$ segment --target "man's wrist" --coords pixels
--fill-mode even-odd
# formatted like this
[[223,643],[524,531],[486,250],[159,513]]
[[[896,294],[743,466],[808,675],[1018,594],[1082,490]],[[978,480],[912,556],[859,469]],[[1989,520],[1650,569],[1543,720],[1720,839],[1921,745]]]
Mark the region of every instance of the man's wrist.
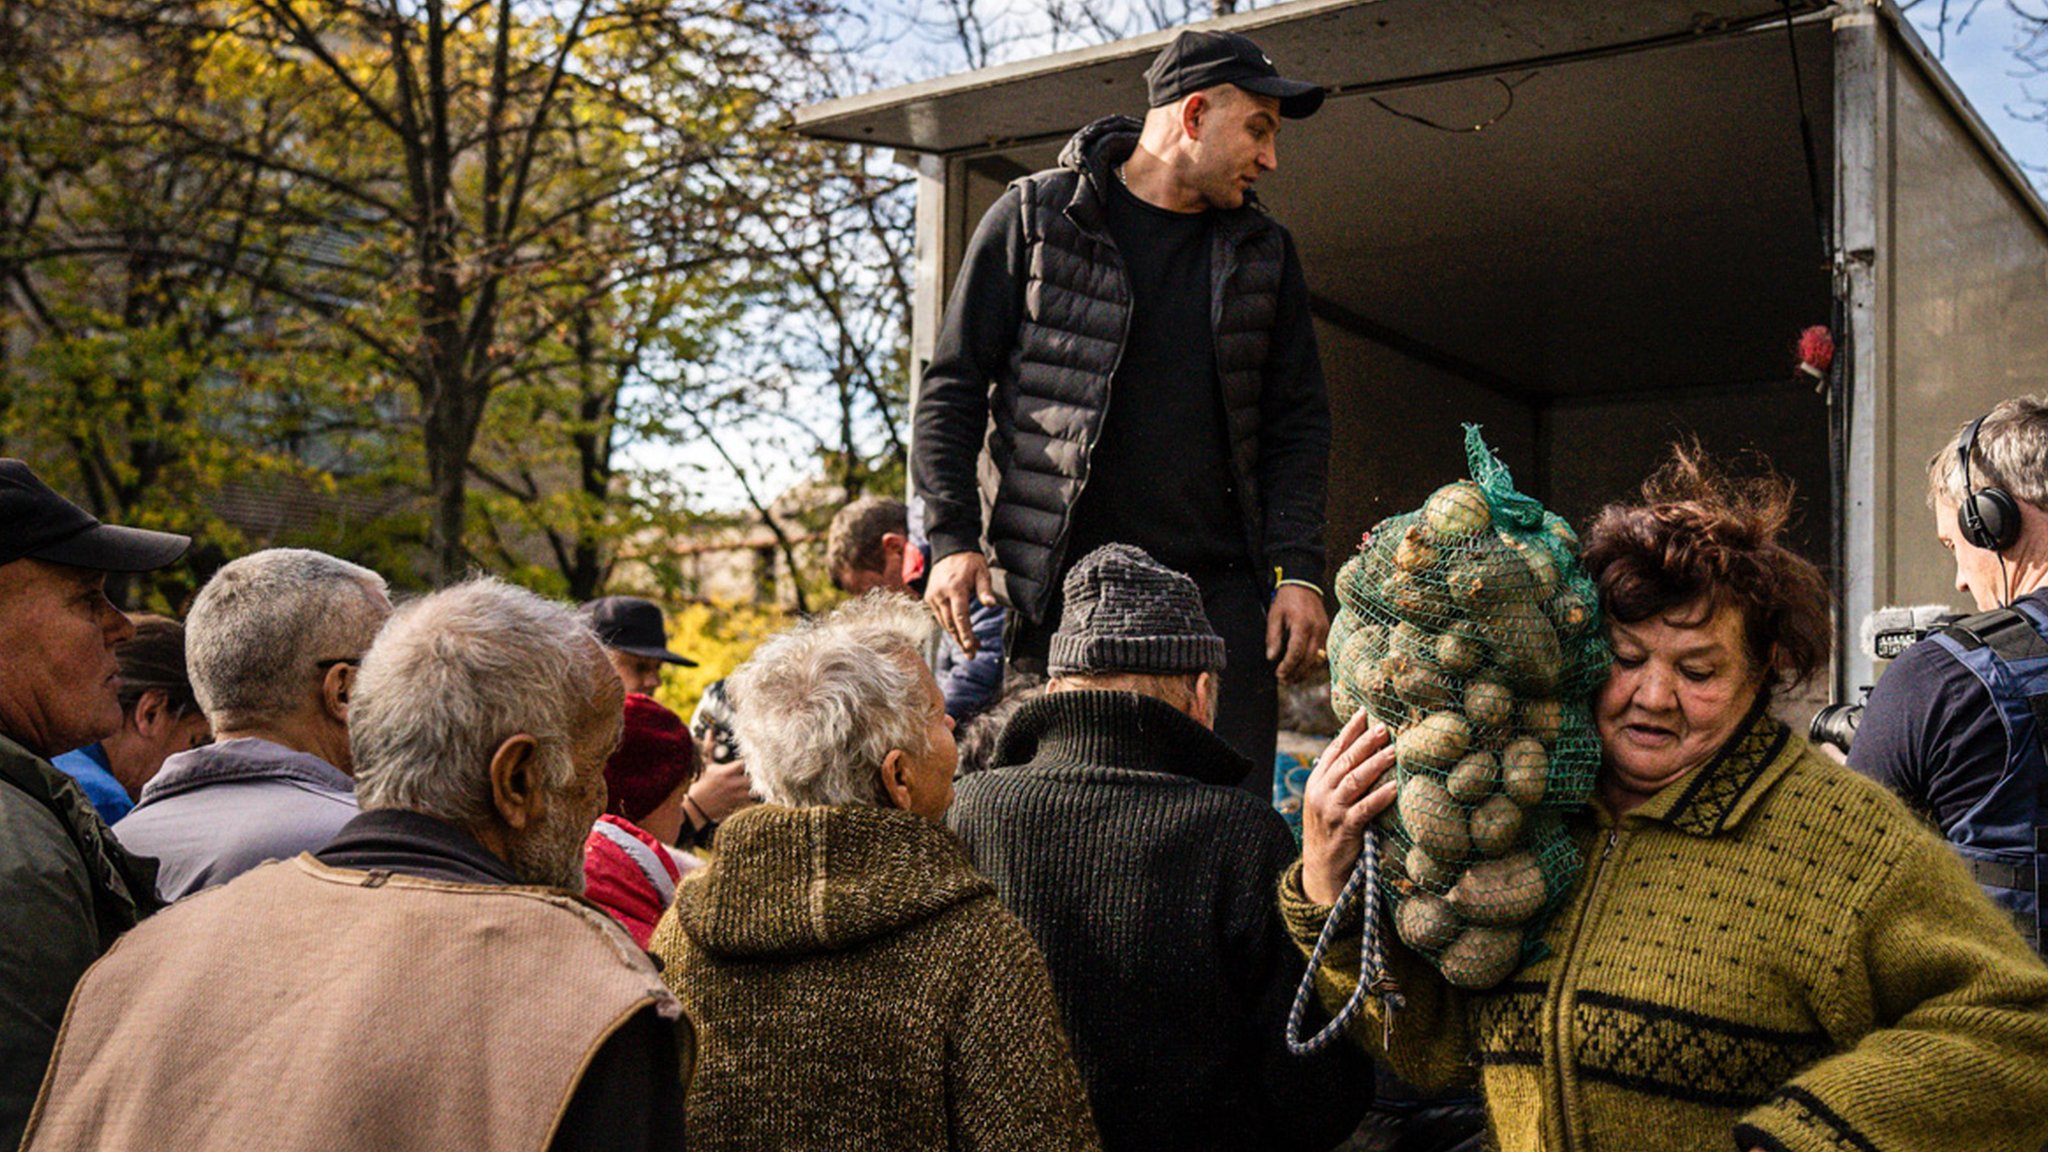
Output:
[[1324,597],[1324,590],[1317,584],[1305,579],[1283,577],[1276,581],[1276,589],[1286,587],[1296,587],[1304,589],[1310,592],[1320,599]]
[[1267,553],[1268,573],[1274,588],[1290,584],[1304,586],[1319,593],[1323,591],[1320,581],[1325,575],[1321,556],[1315,554],[1293,550]]

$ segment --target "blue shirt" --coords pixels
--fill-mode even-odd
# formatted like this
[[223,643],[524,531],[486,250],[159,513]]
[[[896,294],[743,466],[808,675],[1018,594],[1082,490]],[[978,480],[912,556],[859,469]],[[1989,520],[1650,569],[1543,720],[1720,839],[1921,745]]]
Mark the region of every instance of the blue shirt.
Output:
[[124,787],[110,772],[110,763],[102,746],[96,743],[55,757],[51,763],[74,779],[104,821],[110,826],[132,810],[134,802]]

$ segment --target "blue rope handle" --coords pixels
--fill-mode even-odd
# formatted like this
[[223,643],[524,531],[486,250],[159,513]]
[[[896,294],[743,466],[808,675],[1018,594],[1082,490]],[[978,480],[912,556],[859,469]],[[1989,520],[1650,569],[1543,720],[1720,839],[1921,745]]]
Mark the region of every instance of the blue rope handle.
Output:
[[[1356,1016],[1368,995],[1380,995],[1383,1020],[1390,1026],[1392,1016],[1405,1002],[1391,978],[1387,976],[1379,927],[1378,873],[1379,839],[1376,831],[1368,828],[1358,862],[1334,904],[1312,952],[1288,1016],[1285,1037],[1290,1052],[1297,1056],[1309,1056],[1325,1048]],[[1305,1041],[1300,1039],[1303,1020],[1315,987],[1315,979],[1347,909],[1363,892],[1368,903],[1362,914],[1361,966],[1357,986],[1341,1010],[1319,1033]]]

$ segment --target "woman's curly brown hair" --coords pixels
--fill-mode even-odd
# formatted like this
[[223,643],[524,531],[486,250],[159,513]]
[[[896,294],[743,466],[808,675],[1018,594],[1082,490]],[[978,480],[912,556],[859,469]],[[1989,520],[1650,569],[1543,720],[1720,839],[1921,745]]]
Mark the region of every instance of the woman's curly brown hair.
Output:
[[1742,611],[1749,660],[1764,673],[1764,689],[1804,681],[1827,665],[1833,638],[1828,585],[1819,569],[1782,542],[1793,511],[1794,485],[1758,457],[1758,475],[1733,476],[1694,442],[1674,443],[1670,458],[1643,484],[1640,505],[1610,505],[1601,511],[1584,540],[1583,561],[1609,616],[1630,624],[1690,606],[1703,605],[1709,615],[1726,605]]

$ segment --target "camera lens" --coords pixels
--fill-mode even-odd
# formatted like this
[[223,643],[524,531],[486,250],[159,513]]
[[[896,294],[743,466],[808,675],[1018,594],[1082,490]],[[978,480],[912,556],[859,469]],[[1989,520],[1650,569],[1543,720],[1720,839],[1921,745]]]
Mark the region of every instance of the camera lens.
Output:
[[1850,704],[1831,704],[1821,709],[1814,717],[1809,730],[1809,739],[1812,743],[1832,745],[1845,753],[1849,751],[1864,709],[1863,703]]

